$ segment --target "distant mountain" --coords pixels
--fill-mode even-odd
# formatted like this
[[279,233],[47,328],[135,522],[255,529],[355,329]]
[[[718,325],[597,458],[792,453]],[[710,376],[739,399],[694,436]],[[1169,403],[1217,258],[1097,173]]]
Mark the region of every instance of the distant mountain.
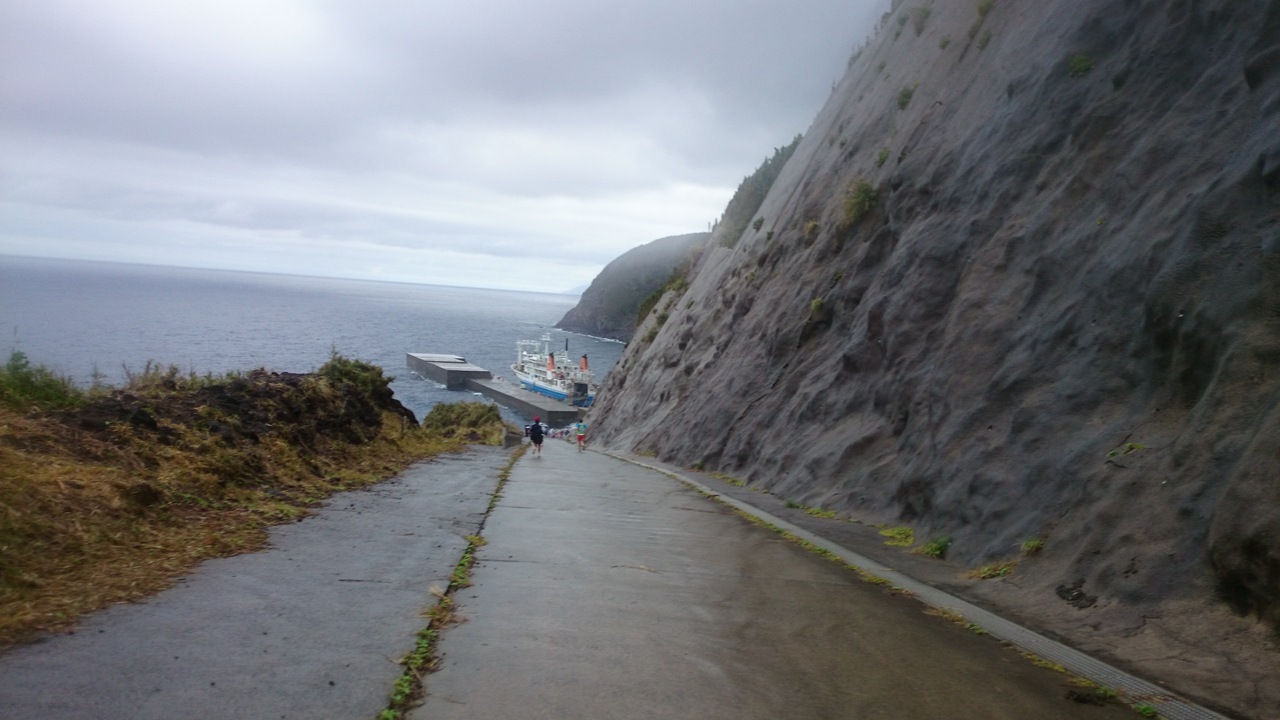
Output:
[[636,328],[638,310],[647,298],[663,288],[676,269],[691,258],[693,252],[704,244],[711,233],[702,232],[658,239],[629,251],[608,264],[582,294],[579,303],[556,324],[557,328],[594,336],[628,341]]

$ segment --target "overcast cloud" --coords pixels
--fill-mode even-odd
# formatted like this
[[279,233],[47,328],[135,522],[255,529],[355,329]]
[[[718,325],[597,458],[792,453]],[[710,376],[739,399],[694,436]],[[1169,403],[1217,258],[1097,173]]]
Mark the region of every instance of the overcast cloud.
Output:
[[719,216],[737,184],[777,147],[804,132],[889,0],[614,0],[494,0],[465,3],[425,0],[0,0],[0,253],[559,292],[589,283],[604,265],[628,249],[667,235],[704,230]]

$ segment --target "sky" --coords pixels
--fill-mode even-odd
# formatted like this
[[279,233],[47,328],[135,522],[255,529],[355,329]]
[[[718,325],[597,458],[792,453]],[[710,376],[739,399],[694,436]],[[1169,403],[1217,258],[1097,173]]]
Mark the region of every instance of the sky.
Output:
[[737,185],[775,150],[806,130],[890,0],[376,0],[0,0],[0,254],[110,261],[561,293],[586,286],[607,263],[632,248],[665,236],[706,230],[720,216]]

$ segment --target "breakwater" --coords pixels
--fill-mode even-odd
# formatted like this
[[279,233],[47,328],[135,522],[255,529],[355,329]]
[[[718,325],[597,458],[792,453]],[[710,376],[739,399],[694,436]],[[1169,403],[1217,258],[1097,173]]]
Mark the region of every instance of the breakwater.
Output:
[[579,420],[583,410],[524,389],[513,383],[500,378],[494,378],[489,370],[467,362],[465,358],[453,354],[407,353],[406,364],[410,371],[424,378],[443,385],[448,389],[477,392],[504,406],[529,417],[537,416],[550,426],[565,425]]

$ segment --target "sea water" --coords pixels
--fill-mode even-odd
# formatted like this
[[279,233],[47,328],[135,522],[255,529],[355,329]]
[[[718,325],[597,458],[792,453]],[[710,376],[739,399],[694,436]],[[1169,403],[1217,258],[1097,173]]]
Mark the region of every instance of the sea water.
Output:
[[[0,256],[0,348],[6,361],[12,351],[24,352],[33,365],[42,365],[85,386],[96,381],[119,386],[149,363],[200,375],[264,369],[289,372],[310,372],[322,366],[334,352],[378,365],[395,378],[391,385],[396,397],[420,418],[436,403],[483,399],[469,392],[452,391],[410,373],[404,359],[409,352],[456,354],[511,381],[517,341],[552,335],[552,349],[563,350],[567,340],[571,359],[586,354],[598,381],[614,366],[624,346],[620,343],[563,332],[552,327],[577,301],[576,296],[224,271]],[[529,420],[504,408],[503,416],[516,422]]]

